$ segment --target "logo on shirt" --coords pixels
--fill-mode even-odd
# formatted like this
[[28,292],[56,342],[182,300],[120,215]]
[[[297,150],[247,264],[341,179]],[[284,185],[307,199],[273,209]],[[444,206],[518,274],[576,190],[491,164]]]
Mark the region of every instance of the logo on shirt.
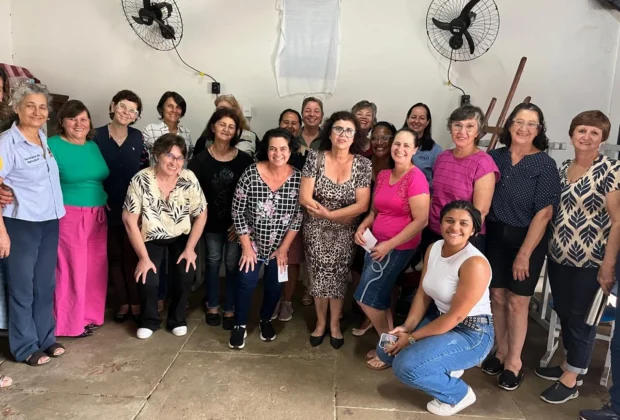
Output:
[[425,155],[419,155],[416,157],[420,160],[427,161],[429,160],[429,156]]
[[3,166],[3,161],[1,157],[0,158],[0,170],[2,170]]

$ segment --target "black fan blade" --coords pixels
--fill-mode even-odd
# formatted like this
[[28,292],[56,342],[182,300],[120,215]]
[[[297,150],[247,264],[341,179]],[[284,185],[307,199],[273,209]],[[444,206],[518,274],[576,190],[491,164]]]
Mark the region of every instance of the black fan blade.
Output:
[[467,30],[466,28],[463,32],[469,46],[469,50],[471,54],[474,54],[475,47],[474,42],[471,36]]
[[460,17],[463,18],[469,18],[469,15],[472,10],[480,0],[470,0],[470,1],[464,8],[461,12]]
[[450,31],[451,29],[451,27],[449,23],[442,22],[434,18],[432,18],[434,25],[440,29]]
[[158,25],[160,29],[163,38],[168,39],[176,39],[175,34],[174,28],[171,26],[166,24],[159,20],[155,19],[155,21]]
[[145,9],[149,9],[151,6],[151,1],[149,0],[143,0],[143,8]]

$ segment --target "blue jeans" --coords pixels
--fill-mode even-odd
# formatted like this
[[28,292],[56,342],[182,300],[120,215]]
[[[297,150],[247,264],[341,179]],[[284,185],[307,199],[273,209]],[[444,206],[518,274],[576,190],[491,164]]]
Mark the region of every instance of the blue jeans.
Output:
[[[465,396],[468,390],[467,384],[461,379],[450,376],[451,372],[470,368],[482,362],[491,350],[494,340],[494,329],[492,324],[478,323],[475,329],[460,324],[450,331],[441,335],[428,337],[416,342],[400,351],[395,357],[389,356],[378,344],[376,349],[378,357],[386,364],[391,365],[397,378],[406,385],[425,392],[441,402],[454,405],[461,401]],[[418,329],[432,321],[436,316],[427,318],[419,324]]]
[[390,308],[392,290],[400,274],[407,266],[415,251],[414,249],[406,250],[398,250],[394,249],[387,254],[381,262],[373,260],[368,252],[365,252],[364,259],[364,264],[360,282],[354,294],[354,299],[361,303],[378,310],[385,310]]
[[218,308],[220,297],[220,283],[219,276],[222,259],[224,259],[226,274],[225,282],[226,287],[226,291],[224,307],[224,312],[233,312],[235,304],[235,291],[238,278],[239,268],[240,248],[237,242],[232,242],[228,241],[228,234],[224,232],[222,233],[205,233],[206,249],[206,277],[205,281],[207,298],[207,306],[209,309],[214,308]]
[[260,268],[265,263],[264,278],[264,285],[263,302],[260,314],[260,320],[265,321],[270,320],[274,312],[280,297],[282,284],[278,280],[278,267],[275,259],[266,262],[259,260],[255,266],[253,271],[238,271],[239,277],[236,290],[235,311],[236,325],[247,325],[253,294],[258,283]]

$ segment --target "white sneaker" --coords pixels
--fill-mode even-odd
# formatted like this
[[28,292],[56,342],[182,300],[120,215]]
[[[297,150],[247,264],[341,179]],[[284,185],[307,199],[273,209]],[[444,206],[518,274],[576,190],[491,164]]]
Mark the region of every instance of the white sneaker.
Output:
[[137,338],[141,339],[145,339],[149,338],[153,334],[153,330],[146,328],[138,328],[137,333]]
[[456,414],[471,405],[476,401],[476,397],[472,389],[468,385],[468,391],[466,395],[460,402],[453,406],[449,404],[443,403],[435,399],[431,401],[427,404],[427,410],[431,413],[440,416],[451,416]]
[[450,376],[457,379],[462,377],[464,373],[464,370],[456,370],[458,371],[454,371],[450,372]]
[[172,331],[173,335],[178,336],[183,336],[187,334],[187,326],[180,326],[172,329]]

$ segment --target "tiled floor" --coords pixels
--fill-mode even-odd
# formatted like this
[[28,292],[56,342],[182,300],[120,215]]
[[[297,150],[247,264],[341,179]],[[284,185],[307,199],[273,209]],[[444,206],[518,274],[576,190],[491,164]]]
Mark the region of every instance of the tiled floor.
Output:
[[[161,329],[146,341],[135,339],[135,327],[129,322],[120,326],[109,321],[90,338],[62,340],[69,353],[47,365],[36,368],[6,360],[0,364],[0,373],[12,376],[15,382],[11,389],[0,391],[0,417],[11,419],[122,419],[303,420],[343,419],[350,420],[427,420],[435,417],[424,410],[429,396],[407,388],[396,380],[391,371],[375,372],[364,367],[364,354],[375,344],[374,332],[357,339],[350,334],[350,325],[345,332],[346,345],[336,352],[326,340],[319,348],[310,348],[308,335],[314,319],[313,308],[298,308],[292,321],[285,323],[275,321],[277,340],[271,343],[260,342],[257,328],[251,324],[245,350],[229,351],[227,344],[228,334],[219,327],[207,327],[197,301],[191,311],[188,336],[179,338]],[[602,343],[597,344],[596,356],[579,398],[561,406],[547,405],[538,396],[550,383],[535,377],[532,370],[544,351],[545,333],[537,324],[531,324],[524,357],[527,366],[525,383],[516,392],[508,393],[496,387],[495,380],[473,367],[463,377],[474,388],[478,399],[475,405],[463,411],[459,418],[553,420],[576,419],[579,409],[599,406],[607,397],[606,390],[598,385],[605,350]],[[8,358],[6,339],[2,339],[2,354]],[[258,303],[252,311],[258,313]]]

